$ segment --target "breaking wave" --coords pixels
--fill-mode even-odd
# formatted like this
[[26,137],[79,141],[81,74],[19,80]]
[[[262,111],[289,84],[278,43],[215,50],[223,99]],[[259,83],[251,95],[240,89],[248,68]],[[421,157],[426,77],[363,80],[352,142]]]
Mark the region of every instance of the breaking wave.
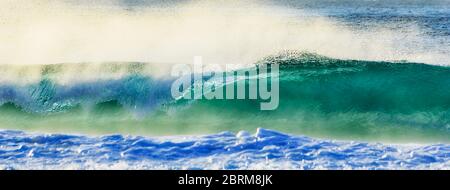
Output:
[[[178,101],[171,97],[170,88],[174,78],[169,76],[157,76],[150,74],[154,67],[148,63],[113,63],[97,65],[94,79],[89,64],[82,64],[30,66],[1,66],[4,73],[10,76],[21,76],[34,71],[34,80],[23,82],[19,80],[4,81],[0,84],[1,126],[8,129],[24,129],[66,132],[70,131],[75,132],[113,133],[118,132],[145,134],[206,134],[210,132],[252,130],[261,127],[299,134],[311,135],[317,137],[330,137],[346,139],[441,142],[450,142],[450,69],[446,67],[406,62],[385,62],[335,59],[310,53],[290,51],[261,59],[257,64],[279,64],[280,102],[278,109],[271,111],[259,111],[259,100],[206,100]],[[63,80],[70,76],[66,70],[71,70],[75,80]],[[237,79],[231,83],[222,84],[226,86],[246,81]],[[88,78],[82,78],[85,69],[89,70]]]

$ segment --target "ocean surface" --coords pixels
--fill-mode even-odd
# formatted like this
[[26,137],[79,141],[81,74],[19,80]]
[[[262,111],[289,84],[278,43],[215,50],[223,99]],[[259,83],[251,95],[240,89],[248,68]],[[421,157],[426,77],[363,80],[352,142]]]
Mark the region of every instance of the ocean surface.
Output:
[[0,131],[0,169],[20,169],[181,169],[225,169],[229,170],[250,169],[303,169],[307,170],[338,169],[450,169],[450,145],[446,144],[424,145],[405,144],[399,145],[384,145],[380,143],[365,143],[350,141],[336,141],[317,139],[295,135],[289,135],[270,130],[260,128],[253,134],[243,131],[237,133],[225,132],[210,135],[196,136],[148,137],[115,135],[101,136],[81,136],[71,135],[26,133],[18,131]]
[[[419,0],[397,1],[378,0],[372,1],[307,1],[252,1],[225,3],[166,1],[124,1],[113,2],[63,1],[59,4],[6,4],[0,10],[0,40],[4,41],[0,47],[0,169],[450,169],[450,0],[423,1]],[[191,62],[191,57],[202,55],[204,60],[219,64],[238,63],[257,68],[261,65],[279,65],[279,107],[271,111],[260,111],[261,99],[208,100],[204,99],[185,100],[171,95],[171,86],[177,78],[170,75],[170,66],[177,63]],[[226,88],[240,84],[253,85],[244,75],[225,79],[219,75],[199,78],[204,85],[218,84]],[[183,89],[185,94],[194,93],[198,88],[194,79],[188,88]],[[32,5],[36,11],[17,11]],[[202,92],[202,97],[212,92]]]

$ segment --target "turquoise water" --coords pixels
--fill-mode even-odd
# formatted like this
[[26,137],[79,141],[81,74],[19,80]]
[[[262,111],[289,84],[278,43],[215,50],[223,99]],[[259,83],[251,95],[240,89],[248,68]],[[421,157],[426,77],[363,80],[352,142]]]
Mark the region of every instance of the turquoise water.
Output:
[[[7,128],[52,131],[90,132],[95,134],[122,133],[155,135],[206,134],[211,132],[249,130],[253,130],[260,127],[310,136],[354,140],[373,140],[407,142],[449,142],[450,69],[446,67],[404,62],[400,63],[333,59],[310,53],[287,52],[279,55],[266,57],[256,64],[279,64],[279,107],[271,111],[260,111],[260,99],[209,100],[205,99],[191,100],[174,100],[169,91],[174,78],[157,78],[143,74],[143,68],[152,66],[144,63],[135,64],[124,63],[117,67],[134,68],[139,64],[142,70],[135,70],[115,79],[73,83],[63,85],[52,79],[60,73],[56,71],[43,74],[37,82],[24,85],[5,84],[0,87],[1,117],[1,125]],[[227,86],[253,82],[237,76],[234,82],[223,84]],[[64,66],[53,65],[53,69]],[[196,91],[195,87],[185,90]],[[205,82],[217,79],[209,78]]]
[[[1,3],[0,46],[0,169],[449,169],[450,115],[450,3],[446,0],[415,0],[333,1],[329,0],[221,2],[143,1],[117,1],[45,3]],[[266,99],[201,99],[191,100],[177,99],[171,96],[171,86],[177,78],[170,75],[170,64],[189,61],[195,55],[203,55],[207,62],[249,64],[258,69],[267,64],[279,66],[279,78],[272,81],[279,83],[279,104],[276,110],[262,111],[259,106]],[[245,76],[224,80],[219,76],[199,78],[206,86],[215,82],[227,89],[239,84],[255,85],[255,81],[245,80]],[[189,88],[183,89],[188,95],[200,89],[191,80]]]

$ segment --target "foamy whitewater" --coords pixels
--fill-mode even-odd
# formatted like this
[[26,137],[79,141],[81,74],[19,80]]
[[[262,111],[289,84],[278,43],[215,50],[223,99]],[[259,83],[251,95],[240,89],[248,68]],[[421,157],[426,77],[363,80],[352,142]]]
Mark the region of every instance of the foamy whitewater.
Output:
[[[399,0],[343,1],[320,0],[280,1],[136,1],[132,0],[76,1],[69,0],[51,1],[5,0],[0,3],[0,169],[450,169],[450,0]],[[194,56],[202,56],[204,64],[239,64],[252,67],[264,64],[279,66],[279,107],[271,111],[260,111],[261,99],[227,100],[184,100],[171,97],[171,86],[177,78],[170,75],[172,66],[181,63],[192,63]],[[219,77],[199,78],[208,85],[213,83],[223,87],[253,83],[238,77],[225,82]],[[195,81],[191,81],[191,87],[183,89],[186,94],[195,91]]]
[[114,135],[97,137],[54,134],[50,135],[36,134],[29,134],[17,131],[0,131],[0,137],[0,168],[5,169],[308,169],[450,169],[450,146],[445,144],[427,145],[385,145],[378,143],[345,142],[315,139],[302,136],[295,136],[283,134],[272,130],[258,129],[254,135],[244,131],[238,133],[224,132],[212,135],[175,137],[153,138],[138,136],[130,136]]

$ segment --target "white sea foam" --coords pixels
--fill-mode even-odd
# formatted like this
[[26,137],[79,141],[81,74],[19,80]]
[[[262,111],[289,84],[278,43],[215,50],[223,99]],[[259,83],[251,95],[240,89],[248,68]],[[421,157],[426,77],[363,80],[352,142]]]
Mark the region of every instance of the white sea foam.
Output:
[[83,136],[31,134],[15,131],[0,131],[0,141],[5,143],[0,147],[0,169],[100,169],[450,169],[449,155],[450,151],[449,145],[442,144],[430,145],[392,145],[357,142],[334,141],[315,139],[302,136],[292,136],[269,130],[259,129],[257,133],[250,135],[246,132],[241,132],[236,135],[228,132],[203,136],[175,136],[159,138],[154,138],[116,135],[91,137]]

